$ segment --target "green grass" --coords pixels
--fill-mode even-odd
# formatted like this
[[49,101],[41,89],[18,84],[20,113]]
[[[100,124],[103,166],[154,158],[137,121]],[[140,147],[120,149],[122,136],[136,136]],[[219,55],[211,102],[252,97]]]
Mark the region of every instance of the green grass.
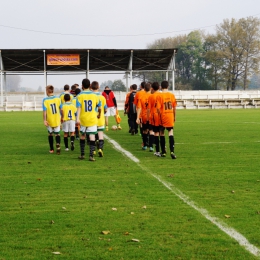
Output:
[[[61,156],[48,153],[47,133],[42,121],[42,114],[38,112],[0,112],[1,126],[0,192],[0,259],[227,259],[257,259],[202,215],[186,204],[152,175],[158,175],[164,181],[171,184],[180,190],[198,205],[242,234],[254,245],[260,248],[260,236],[259,232],[260,210],[259,202],[260,188],[259,163],[260,130],[259,109],[250,110],[178,110],[175,134],[177,160],[155,157],[147,151],[141,151],[141,139],[139,135],[131,136],[127,131],[126,118],[122,117],[122,131],[110,131],[106,134],[141,160],[139,165],[114,149],[109,142],[105,142],[104,158],[97,158],[97,162],[78,161],[79,149],[77,142],[74,152],[65,153],[63,147]],[[109,230],[110,234],[104,235],[100,232]],[[62,255],[54,255],[53,252],[60,252]],[[136,238],[141,242],[132,242]]]

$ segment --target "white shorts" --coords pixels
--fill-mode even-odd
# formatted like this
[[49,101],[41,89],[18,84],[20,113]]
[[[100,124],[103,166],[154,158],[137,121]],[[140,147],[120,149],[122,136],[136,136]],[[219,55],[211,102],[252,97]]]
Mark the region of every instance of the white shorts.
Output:
[[97,132],[97,127],[96,125],[94,126],[87,127],[85,126],[81,126],[80,129],[81,134],[86,134],[84,133],[89,134],[96,134]]
[[116,107],[108,107],[107,109],[107,113],[106,111],[105,116],[115,116],[116,114]]
[[75,121],[73,120],[70,120],[63,122],[62,127],[62,131],[66,133],[71,132],[69,133],[75,132]]
[[60,126],[55,127],[47,126],[47,129],[49,133],[52,133],[59,134],[60,130]]
[[97,131],[104,131],[105,130],[105,126],[103,125],[104,126],[99,126],[97,127]]

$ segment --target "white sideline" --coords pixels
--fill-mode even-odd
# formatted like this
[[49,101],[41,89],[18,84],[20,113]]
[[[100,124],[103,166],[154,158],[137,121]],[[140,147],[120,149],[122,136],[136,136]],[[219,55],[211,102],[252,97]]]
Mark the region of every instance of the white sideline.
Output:
[[140,164],[140,162],[138,158],[137,158],[132,154],[128,151],[127,151],[123,148],[117,142],[110,138],[106,135],[104,135],[108,142],[110,142],[116,150],[120,151],[121,153],[125,155],[130,159],[135,162],[145,171],[149,173],[161,183],[168,189],[172,192],[184,202],[191,207],[197,211],[207,219],[217,226],[218,228],[224,232],[229,236],[234,239],[243,247],[252,254],[256,256],[260,256],[260,249],[255,246],[248,241],[245,237],[234,229],[235,228],[230,227],[225,223],[216,217],[211,216],[207,210],[198,206],[198,205],[187,196],[181,191],[173,185],[161,179],[161,177],[153,173],[148,169]]

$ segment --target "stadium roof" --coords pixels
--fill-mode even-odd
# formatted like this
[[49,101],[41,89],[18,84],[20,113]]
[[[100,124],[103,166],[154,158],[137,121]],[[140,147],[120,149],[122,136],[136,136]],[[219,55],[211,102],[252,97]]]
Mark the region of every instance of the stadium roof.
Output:
[[[2,59],[2,65],[0,69],[7,74],[19,73],[20,74],[27,73],[32,74],[43,73],[45,70],[48,74],[64,72],[65,73],[75,72],[73,73],[96,72],[131,71],[164,71],[173,70],[173,58],[175,53],[177,53],[177,48],[172,49],[138,49],[134,50],[128,49],[2,49],[0,53],[0,64]],[[78,55],[80,61],[79,65],[47,65],[46,58],[49,55]]]

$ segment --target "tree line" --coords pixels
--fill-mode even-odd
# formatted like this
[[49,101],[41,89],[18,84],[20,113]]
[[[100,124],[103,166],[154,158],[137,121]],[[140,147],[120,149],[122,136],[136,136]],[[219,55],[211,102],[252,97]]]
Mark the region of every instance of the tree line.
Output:
[[[234,19],[229,20],[225,19],[221,24],[216,26],[216,32],[213,34],[206,34],[202,31],[197,30],[193,31],[186,35],[179,35],[175,37],[171,37],[159,39],[148,45],[149,49],[158,49],[179,48],[175,60],[175,89],[192,90],[215,90],[222,89],[229,90],[242,89],[247,90],[251,79],[254,79],[254,87],[256,87],[256,79],[258,79],[260,56],[260,18],[249,17],[247,18],[242,18],[238,20]],[[132,75],[140,80],[157,81],[165,80],[165,73],[157,72],[153,73],[139,73]]]

